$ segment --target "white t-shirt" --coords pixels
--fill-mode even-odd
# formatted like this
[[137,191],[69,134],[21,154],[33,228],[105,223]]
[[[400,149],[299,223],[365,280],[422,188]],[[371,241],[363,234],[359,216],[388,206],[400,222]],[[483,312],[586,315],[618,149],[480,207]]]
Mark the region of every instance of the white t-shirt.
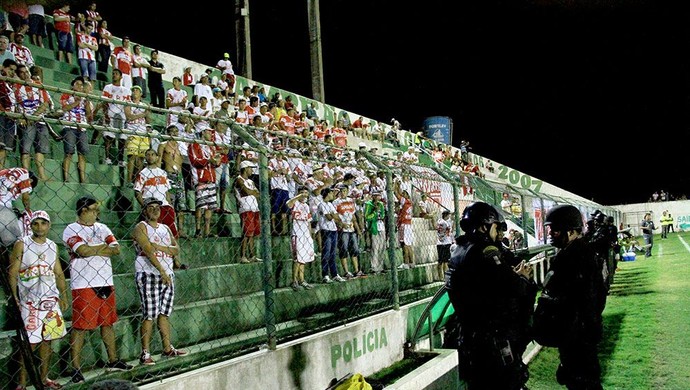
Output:
[[454,241],[452,235],[452,227],[449,221],[441,218],[437,222],[437,245],[451,245]]
[[307,236],[311,236],[310,230],[310,226],[312,218],[311,213],[311,209],[307,202],[296,201],[292,209],[292,218],[293,222],[292,231],[292,236],[301,237]]
[[110,257],[100,256],[79,257],[77,253],[77,249],[84,244],[92,246],[103,244],[110,246],[119,245],[111,230],[104,224],[97,222],[92,225],[85,225],[78,222],[75,222],[68,225],[63,232],[63,241],[68,249],[70,256],[70,284],[72,290],[93,287],[113,286],[113,278],[111,261]]
[[[113,84],[107,84],[103,89],[102,97],[119,101],[127,102],[131,101],[131,92],[130,88],[121,85],[117,86]],[[125,117],[124,110],[124,106],[118,104],[112,103],[108,103],[108,117],[112,119],[117,116],[123,118]]]
[[337,226],[335,220],[331,220],[329,221],[326,217],[326,215],[331,214],[337,214],[335,207],[332,202],[328,202],[322,201],[318,206],[319,222],[319,226],[321,230],[328,231],[337,231]]
[[[172,246],[172,235],[168,226],[159,222],[155,228],[146,222],[139,222],[144,224],[146,228],[146,233],[148,238],[151,243],[163,246]],[[135,241],[135,247],[137,251],[137,257],[135,263],[135,271],[156,275],[161,275],[157,268],[152,265],[150,261],[141,248]],[[173,267],[174,262],[173,257],[161,251],[155,251],[156,257],[168,276],[174,274]]]
[[166,194],[171,189],[171,185],[167,178],[167,172],[158,167],[154,168],[145,167],[138,174],[134,182],[134,191],[141,192],[143,199],[151,197],[161,201],[164,206],[168,205]]
[[55,278],[54,269],[57,259],[57,249],[56,245],[52,240],[48,239],[42,244],[35,242],[31,236],[26,236],[21,239],[24,245],[24,249],[18,276],[18,290],[20,301],[24,303],[32,301],[36,307],[43,300],[60,297]]

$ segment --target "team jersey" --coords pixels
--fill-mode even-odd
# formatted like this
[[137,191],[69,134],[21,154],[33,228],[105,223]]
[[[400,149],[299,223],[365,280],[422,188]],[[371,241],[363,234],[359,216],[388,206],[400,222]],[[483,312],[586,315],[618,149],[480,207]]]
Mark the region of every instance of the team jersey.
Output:
[[333,203],[340,217],[342,224],[341,232],[354,232],[354,215],[356,210],[356,206],[354,200],[349,197],[344,198],[340,198],[333,201]]
[[29,67],[34,66],[34,60],[31,52],[29,48],[25,46],[20,46],[15,43],[11,43],[9,47],[10,51],[14,54],[16,62],[19,64],[23,64]]
[[400,210],[398,218],[398,225],[407,224],[412,224],[412,206],[413,208],[412,202],[405,198],[400,198]]
[[115,58],[115,64],[114,68],[120,70],[123,75],[131,75],[132,71],[133,56],[130,51],[120,46],[121,47],[116,47],[112,54]]
[[56,245],[52,240],[48,239],[42,244],[35,242],[31,236],[27,236],[20,239],[23,243],[23,254],[18,276],[18,288],[19,298],[22,303],[32,302],[38,305],[41,301],[53,298],[59,298],[60,294],[55,279],[54,269],[57,259],[57,249]]
[[292,232],[292,236],[304,236],[311,235],[310,225],[312,220],[311,207],[305,202],[298,201],[295,202],[291,212],[293,221]]
[[171,185],[167,178],[167,173],[162,169],[157,167],[153,168],[146,167],[141,170],[135,179],[133,189],[136,191],[141,193],[143,199],[153,197],[161,202],[164,207],[168,205],[166,194],[171,189]]
[[[143,135],[147,135],[146,126],[146,117],[140,117],[132,120],[127,120],[126,125],[127,129],[140,133]],[[138,104],[145,106],[143,107],[133,106],[129,106],[130,112],[133,115],[139,115],[143,113],[147,110],[146,104],[142,102],[135,102]]]
[[[131,92],[130,88],[123,86],[117,86],[113,84],[109,84],[104,87],[102,94],[102,97],[115,100],[122,101],[126,102],[131,101]],[[124,108],[122,105],[113,103],[108,103],[108,115],[111,119],[117,116],[124,118]]]
[[33,115],[43,102],[43,95],[40,89],[26,85],[15,84],[15,98],[18,111],[29,115]]
[[[94,49],[88,47],[78,47],[78,59],[85,59],[91,61],[96,59]],[[77,43],[81,43],[93,45],[98,45],[97,40],[95,37],[85,34],[79,33],[81,34],[77,34]]]
[[21,168],[10,168],[6,169],[0,170],[0,204],[7,208],[12,208],[12,202],[20,197],[22,194],[31,192],[32,188],[28,170]]
[[[270,179],[270,188],[273,189],[288,190],[288,186],[286,176],[286,174],[280,173],[279,174],[273,175]],[[269,161],[268,167],[270,171],[275,172],[284,170],[287,170],[287,175],[291,174],[290,173],[290,169],[288,163],[284,160],[279,160],[274,158]]]
[[[239,175],[234,184],[235,194],[238,201],[238,212],[241,214],[250,211],[254,212],[258,212],[259,210],[258,202],[256,196],[250,194],[243,188],[245,187],[250,190],[258,191],[254,183],[251,179],[245,179]],[[242,185],[242,181],[244,183],[244,187]]]
[[[155,228],[145,221],[139,223],[144,225],[146,229],[146,234],[151,244],[163,246],[173,246],[172,234],[168,226],[159,222]],[[151,262],[137,242],[134,241],[135,247],[137,254],[135,265],[135,272],[160,275],[159,271]],[[174,275],[173,267],[174,261],[172,256],[162,251],[155,251],[155,255],[167,275]]]
[[217,67],[222,69],[222,72],[225,74],[234,75],[233,67],[231,61],[222,59],[224,60],[219,60],[217,64]]
[[[80,103],[69,110],[66,110],[66,106],[74,104],[76,97],[72,95],[66,93],[61,96],[60,101],[62,107],[64,112],[62,119],[64,121],[74,122],[82,124],[86,124],[87,120],[85,102],[84,98],[81,99]],[[69,125],[65,127],[69,127],[73,128],[76,126],[69,126]],[[86,131],[86,129],[82,127],[82,131]]]
[[63,240],[70,256],[70,281],[71,289],[81,289],[91,287],[113,286],[113,280],[112,267],[110,257],[102,256],[96,256],[80,257],[77,253],[78,248],[83,245],[95,246],[103,244],[110,246],[120,245],[110,229],[104,224],[96,222],[92,225],[87,225],[75,222],[68,225],[63,232]]

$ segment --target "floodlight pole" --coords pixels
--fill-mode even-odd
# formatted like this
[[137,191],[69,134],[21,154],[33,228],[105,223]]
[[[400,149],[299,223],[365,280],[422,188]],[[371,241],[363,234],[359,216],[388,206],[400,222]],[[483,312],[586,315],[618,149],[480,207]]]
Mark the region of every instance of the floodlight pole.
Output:
[[314,100],[325,103],[325,95],[323,79],[323,61],[321,43],[320,16],[319,0],[308,0],[308,13],[309,35],[311,70],[312,96]]
[[248,79],[252,79],[251,49],[250,30],[249,5],[249,0],[235,0],[235,22],[237,67],[238,65],[237,73],[242,75]]

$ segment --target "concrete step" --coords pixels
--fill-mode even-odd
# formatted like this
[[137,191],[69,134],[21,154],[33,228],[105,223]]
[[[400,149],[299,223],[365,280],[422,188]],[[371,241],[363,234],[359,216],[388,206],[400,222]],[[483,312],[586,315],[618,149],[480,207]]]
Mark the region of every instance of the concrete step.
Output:
[[[284,339],[295,337],[299,333],[325,328],[349,317],[366,315],[390,306],[392,300],[386,278],[382,275],[378,277],[362,278],[344,283],[316,284],[314,289],[295,292],[288,288],[275,289],[273,307],[279,332]],[[247,339],[247,334],[252,333],[258,342],[264,343],[264,318],[265,299],[262,291],[252,293],[183,303],[185,295],[177,295],[179,301],[171,318],[172,339],[176,347],[198,352],[200,344],[205,343],[205,347],[219,347],[226,344],[229,338],[239,341]],[[140,352],[138,332],[140,317],[137,306],[123,309],[118,305],[120,320],[114,325],[118,347],[119,356],[126,360],[135,360]],[[98,332],[89,332],[82,358],[85,371],[95,369],[104,358],[104,353]],[[68,368],[68,336],[55,342],[53,347],[57,352],[54,367]],[[0,364],[7,364],[12,353],[11,332],[7,331],[0,340]],[[436,290],[420,288],[422,284],[418,284],[409,291],[401,291],[402,303],[413,297],[417,299],[431,295]],[[331,312],[336,316],[325,316],[329,321],[312,320],[308,330],[291,321],[307,317],[314,318],[315,314]],[[118,301],[128,299],[123,288],[117,281],[116,288]],[[159,337],[153,337],[152,351],[160,351]],[[183,289],[184,284],[190,282],[181,276],[176,281],[178,289]],[[246,281],[242,279],[224,284],[230,289],[233,284],[240,285]],[[223,271],[232,271],[232,267],[226,267]],[[68,321],[72,313],[68,311],[66,315]],[[55,376],[61,376],[58,369]],[[353,310],[340,310],[349,307]],[[190,273],[189,279],[195,278]]]

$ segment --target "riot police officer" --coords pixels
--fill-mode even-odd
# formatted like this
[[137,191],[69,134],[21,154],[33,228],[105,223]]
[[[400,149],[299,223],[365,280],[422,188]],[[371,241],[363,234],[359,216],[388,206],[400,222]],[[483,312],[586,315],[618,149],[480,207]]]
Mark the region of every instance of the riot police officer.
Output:
[[506,261],[500,249],[499,230],[506,228],[505,222],[496,209],[487,203],[475,202],[464,209],[460,225],[465,234],[456,238],[457,246],[452,255],[446,277],[446,286],[459,323],[458,349],[460,364],[460,376],[466,383],[469,390],[485,389],[512,390],[522,389],[528,378],[527,368],[522,362],[527,331],[524,319],[525,305],[531,309],[534,304],[534,294],[531,302],[525,303],[525,298],[537,290],[529,276],[531,269],[524,261],[514,268]]
[[545,279],[544,293],[563,303],[564,316],[572,320],[561,335],[559,344],[560,364],[557,371],[557,381],[570,389],[602,389],[600,380],[601,370],[597,354],[597,348],[602,336],[602,314],[605,304],[606,295],[600,266],[595,252],[582,236],[583,223],[580,211],[572,205],[557,205],[547,212],[544,225],[549,227],[550,244],[559,249],[556,255],[552,260],[550,268]]
[[603,278],[608,292],[610,286],[609,281],[612,281],[612,271],[613,262],[611,258],[610,251],[612,244],[609,230],[606,221],[607,216],[598,209],[594,213],[590,214],[590,218],[587,222],[587,230],[585,231],[584,238],[590,245],[597,255],[597,260],[600,267]]

